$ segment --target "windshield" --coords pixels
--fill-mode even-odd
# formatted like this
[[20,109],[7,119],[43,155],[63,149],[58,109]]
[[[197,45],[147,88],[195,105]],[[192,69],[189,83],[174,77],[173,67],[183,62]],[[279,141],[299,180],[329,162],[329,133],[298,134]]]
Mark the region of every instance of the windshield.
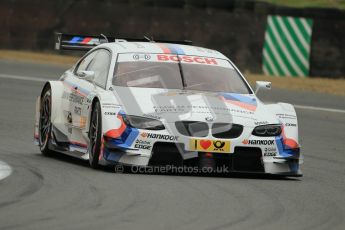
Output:
[[163,54],[119,54],[117,65],[116,64],[113,80],[113,85],[120,86],[147,88],[185,89],[194,90],[218,92],[226,92],[244,94],[251,94],[250,90],[242,78],[227,60],[205,57]]

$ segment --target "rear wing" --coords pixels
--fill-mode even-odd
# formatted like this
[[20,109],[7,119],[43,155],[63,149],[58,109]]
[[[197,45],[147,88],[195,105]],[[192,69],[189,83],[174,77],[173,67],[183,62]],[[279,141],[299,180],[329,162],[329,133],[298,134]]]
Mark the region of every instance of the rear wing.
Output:
[[192,41],[188,40],[179,41],[159,40],[151,40],[147,38],[120,38],[110,37],[102,35],[97,36],[91,35],[92,36],[86,35],[79,35],[69,34],[55,33],[55,50],[72,50],[87,51],[101,44],[111,42],[149,42],[166,43],[181,44],[188,45],[192,45]]
[[58,50],[74,50],[87,51],[102,43],[108,42],[107,41],[107,39],[103,37],[99,36],[94,36],[78,35],[68,34],[56,33],[55,36],[55,49]]

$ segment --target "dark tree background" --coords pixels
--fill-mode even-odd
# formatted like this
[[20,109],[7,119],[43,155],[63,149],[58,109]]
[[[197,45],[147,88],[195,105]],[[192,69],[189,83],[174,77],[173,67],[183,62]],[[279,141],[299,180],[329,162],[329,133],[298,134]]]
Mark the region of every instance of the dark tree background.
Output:
[[262,52],[267,15],[272,14],[306,17],[314,19],[311,60],[311,75],[333,77],[345,76],[345,11],[333,9],[296,9],[275,6],[260,2],[247,0],[120,0],[114,1],[106,0],[0,0],[0,49],[52,50],[54,46],[54,32],[90,34],[103,34],[121,37],[141,37],[145,35],[149,37],[172,40],[181,39],[193,40],[194,44],[219,50],[229,57],[243,70],[249,70],[253,72],[261,72]]

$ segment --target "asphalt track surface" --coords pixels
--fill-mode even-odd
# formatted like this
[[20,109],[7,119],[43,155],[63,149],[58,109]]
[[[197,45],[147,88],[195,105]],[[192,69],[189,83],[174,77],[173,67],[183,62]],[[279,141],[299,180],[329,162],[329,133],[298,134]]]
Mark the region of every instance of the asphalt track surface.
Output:
[[[12,75],[45,79],[56,79],[67,67],[7,61],[0,61],[0,161],[4,161],[12,167],[13,173],[8,177],[0,181],[0,229],[123,229],[295,229],[344,229],[345,209],[345,113],[321,111],[306,109],[297,109],[299,121],[301,142],[305,160],[303,167],[304,177],[296,179],[282,179],[242,175],[222,176],[170,175],[138,174],[114,174],[111,169],[91,170],[86,162],[65,156],[43,157],[33,142],[34,102],[44,82],[9,79],[7,75]],[[282,101],[296,104],[345,110],[345,97],[338,97],[313,93],[295,92],[284,90],[273,90],[268,93],[260,94],[261,98],[268,101]]]

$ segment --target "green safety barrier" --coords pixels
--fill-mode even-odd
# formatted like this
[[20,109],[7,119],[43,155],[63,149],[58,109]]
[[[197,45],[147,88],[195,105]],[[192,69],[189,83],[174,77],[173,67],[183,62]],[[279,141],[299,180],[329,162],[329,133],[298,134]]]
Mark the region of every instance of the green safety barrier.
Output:
[[277,76],[305,77],[309,75],[310,65],[309,61],[310,57],[311,38],[312,34],[313,20],[304,18],[277,16],[268,16],[265,37],[265,41],[263,51],[263,71],[266,75]]

